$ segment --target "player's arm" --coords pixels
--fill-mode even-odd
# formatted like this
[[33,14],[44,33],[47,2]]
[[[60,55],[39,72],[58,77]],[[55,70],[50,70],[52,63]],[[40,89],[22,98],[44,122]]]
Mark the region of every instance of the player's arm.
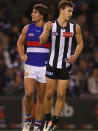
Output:
[[17,42],[17,49],[22,60],[25,61],[29,58],[28,57],[25,53],[24,55],[24,45],[26,38],[26,34],[28,27],[28,25],[24,26],[24,28],[22,29],[22,33],[21,33]]
[[82,51],[83,47],[83,40],[81,32],[81,29],[79,25],[77,23],[76,25],[76,36],[75,34],[77,44],[76,49],[74,55],[69,58],[68,59],[69,64],[70,63],[74,63],[74,62],[78,57]]
[[76,58],[79,56],[82,51],[83,47],[83,40],[81,32],[81,29],[79,25],[77,23],[76,28],[76,37],[77,45],[76,49],[75,54],[74,54]]
[[40,44],[43,45],[46,43],[50,34],[50,32],[52,28],[52,22],[48,21],[45,25],[43,31],[43,32],[40,36]]

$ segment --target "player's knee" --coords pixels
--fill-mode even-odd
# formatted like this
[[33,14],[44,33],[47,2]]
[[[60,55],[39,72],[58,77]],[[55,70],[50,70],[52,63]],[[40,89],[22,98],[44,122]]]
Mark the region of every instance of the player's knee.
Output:
[[48,101],[50,98],[51,100],[53,96],[51,92],[48,92],[46,98],[47,96]]
[[44,95],[39,95],[37,99],[38,99],[39,103],[43,103],[44,101]]
[[63,93],[58,93],[57,95],[57,99],[63,100],[64,98],[65,100],[65,94]]
[[26,93],[25,96],[26,99],[31,100],[33,97],[32,93]]

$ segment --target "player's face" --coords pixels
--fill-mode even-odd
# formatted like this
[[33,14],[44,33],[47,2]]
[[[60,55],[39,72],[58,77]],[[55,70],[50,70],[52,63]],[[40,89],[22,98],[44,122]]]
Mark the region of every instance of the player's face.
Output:
[[32,13],[31,14],[33,23],[34,22],[36,22],[41,20],[42,18],[43,20],[43,16],[38,12],[40,11],[33,9]]
[[64,10],[61,11],[61,14],[65,20],[70,20],[71,17],[73,12],[73,8],[69,6],[66,6]]

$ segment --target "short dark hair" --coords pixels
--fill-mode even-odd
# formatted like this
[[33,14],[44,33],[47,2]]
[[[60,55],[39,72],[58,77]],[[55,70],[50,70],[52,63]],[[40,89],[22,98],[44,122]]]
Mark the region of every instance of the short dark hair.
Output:
[[71,1],[65,0],[61,0],[59,3],[58,8],[60,12],[60,9],[64,9],[66,6],[70,6],[70,7],[74,8],[75,4],[70,0]]
[[38,4],[34,5],[33,9],[38,10],[41,15],[43,16],[43,20],[46,21],[47,21],[48,15],[48,7],[42,4]]

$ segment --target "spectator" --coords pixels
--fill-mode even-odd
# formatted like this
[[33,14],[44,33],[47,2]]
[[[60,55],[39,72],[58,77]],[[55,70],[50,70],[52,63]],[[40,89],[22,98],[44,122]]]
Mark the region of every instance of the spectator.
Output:
[[92,72],[92,74],[90,78],[88,78],[88,89],[91,94],[98,94],[98,67],[96,68],[94,68]]
[[6,85],[6,71],[7,69],[5,64],[4,57],[2,56],[0,56],[0,96],[2,95],[6,95],[5,94],[7,90]]

